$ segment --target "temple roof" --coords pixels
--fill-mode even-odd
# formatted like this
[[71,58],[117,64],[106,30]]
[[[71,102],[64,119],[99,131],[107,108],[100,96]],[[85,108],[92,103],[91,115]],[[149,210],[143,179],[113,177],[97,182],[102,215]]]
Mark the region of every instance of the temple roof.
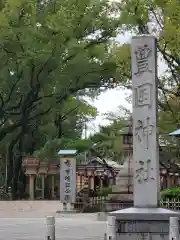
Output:
[[58,153],[58,155],[63,155],[68,156],[75,155],[77,152],[77,150],[72,150],[67,149],[63,150],[60,150]]
[[174,131],[170,133],[169,132],[169,136],[180,136],[180,129],[178,129]]
[[93,159],[89,160],[87,164],[91,164],[89,163],[96,161],[100,164],[104,165],[104,161],[109,167],[113,168],[117,168],[119,169],[123,166],[122,165],[117,163],[117,162],[111,160],[105,159],[103,159],[103,160],[98,157],[94,158],[91,158]]

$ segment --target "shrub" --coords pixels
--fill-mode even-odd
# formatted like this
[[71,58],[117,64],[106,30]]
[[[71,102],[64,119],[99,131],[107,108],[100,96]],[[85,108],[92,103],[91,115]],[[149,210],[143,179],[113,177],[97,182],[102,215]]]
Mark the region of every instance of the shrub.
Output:
[[99,191],[97,194],[99,196],[107,196],[112,193],[112,187],[108,186],[110,187],[104,187],[100,190]]
[[168,188],[162,191],[161,192],[161,198],[164,199],[168,199],[166,198],[171,199],[180,199],[180,187],[174,187],[172,188]]

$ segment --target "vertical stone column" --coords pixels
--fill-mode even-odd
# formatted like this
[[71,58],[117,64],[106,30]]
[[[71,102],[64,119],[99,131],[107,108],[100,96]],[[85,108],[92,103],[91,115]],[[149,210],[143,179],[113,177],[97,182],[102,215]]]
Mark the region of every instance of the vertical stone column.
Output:
[[84,174],[83,176],[81,172],[80,177],[80,191],[83,185]]
[[[158,205],[160,185],[159,166],[159,149],[157,129],[157,53],[156,40],[154,36],[142,36],[138,37],[133,37],[132,40],[132,79],[133,103],[133,148],[134,182],[134,207],[157,207]],[[147,194],[141,194],[145,192]]]
[[29,194],[30,200],[34,200],[34,182],[35,176],[31,174],[30,176],[29,174]]
[[65,204],[70,203],[72,203],[71,204],[76,202],[76,159],[71,157],[64,157],[59,161],[61,161],[60,166],[60,201]]
[[92,176],[91,179],[91,189],[94,190],[94,176]]
[[[118,210],[114,212],[110,212],[108,216],[116,216],[115,224],[111,223],[110,230],[112,229],[115,234],[115,240],[132,240],[136,239],[151,240],[167,240],[169,233],[169,217],[179,217],[176,221],[171,222],[171,226],[172,233],[169,240],[179,239],[179,229],[176,228],[179,225],[180,213],[159,207],[160,184],[159,163],[159,145],[158,140],[157,117],[157,59],[156,52],[157,50],[156,41],[155,36],[143,35],[141,36],[132,37],[132,80],[133,102],[133,157],[134,203],[134,207]],[[113,234],[107,236],[109,237],[113,240]]]
[[166,175],[160,175],[161,183],[161,190],[165,189],[166,187],[167,189],[167,179]]
[[88,179],[88,187],[90,190],[91,186],[91,178],[89,174],[89,172],[87,177]]
[[172,180],[170,175],[168,173],[167,178],[167,188],[170,188],[172,185]]

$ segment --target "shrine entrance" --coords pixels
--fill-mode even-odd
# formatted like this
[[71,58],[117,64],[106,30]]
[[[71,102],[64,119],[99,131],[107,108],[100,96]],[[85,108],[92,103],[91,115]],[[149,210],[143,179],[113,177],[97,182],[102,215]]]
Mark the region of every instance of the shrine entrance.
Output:
[[[28,157],[24,159],[22,166],[27,177],[26,191],[29,196],[29,199],[33,200],[36,199],[60,199],[60,189],[62,186],[60,182],[60,170],[58,162],[51,163],[45,162],[40,161],[40,159],[33,157]],[[112,170],[111,171],[105,168],[104,164],[102,160],[96,158],[83,165],[76,165],[76,191],[77,195],[83,192],[88,192],[92,191],[94,197],[95,192],[99,193],[98,191],[107,186],[111,186],[114,182],[117,175],[120,169],[119,165],[113,162],[113,166],[109,165]]]

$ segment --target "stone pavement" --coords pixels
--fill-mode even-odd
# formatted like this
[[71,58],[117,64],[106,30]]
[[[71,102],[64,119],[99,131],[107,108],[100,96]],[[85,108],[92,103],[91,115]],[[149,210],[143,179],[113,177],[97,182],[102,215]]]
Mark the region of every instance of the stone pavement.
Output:
[[[56,214],[55,212],[57,205],[55,208],[56,202],[51,201],[46,204],[40,201],[36,204],[37,209],[33,208],[27,208],[28,202],[22,202],[14,205],[17,207],[13,207],[12,202],[0,202],[0,240],[22,240],[20,239],[29,240],[44,240],[46,234],[45,216],[50,215],[56,215],[56,240],[79,240],[84,239],[91,240],[103,240],[104,234],[106,230],[106,222],[100,222],[96,221],[97,214],[68,214],[70,213]],[[39,204],[39,209],[37,208]]]

